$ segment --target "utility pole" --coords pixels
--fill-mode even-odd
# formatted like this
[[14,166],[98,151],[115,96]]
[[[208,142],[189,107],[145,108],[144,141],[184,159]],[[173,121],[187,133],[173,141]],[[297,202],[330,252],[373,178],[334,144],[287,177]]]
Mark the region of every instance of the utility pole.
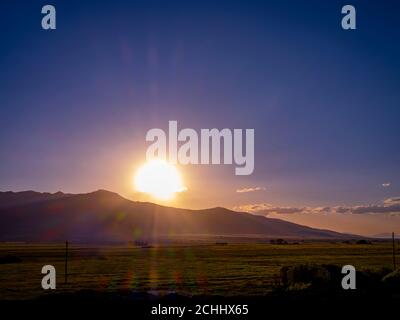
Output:
[[67,284],[67,280],[68,264],[68,241],[66,241],[65,246],[65,284]]
[[392,232],[392,239],[393,255],[393,264],[395,270],[396,268],[396,264],[395,249],[395,234],[396,233]]

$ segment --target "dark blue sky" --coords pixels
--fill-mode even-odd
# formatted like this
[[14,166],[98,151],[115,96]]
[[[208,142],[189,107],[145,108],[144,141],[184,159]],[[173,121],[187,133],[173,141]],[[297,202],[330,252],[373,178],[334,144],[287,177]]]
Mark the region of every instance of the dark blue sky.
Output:
[[[235,177],[232,168],[185,168],[191,190],[210,189],[212,194],[197,192],[185,206],[233,205],[243,201],[263,201],[292,205],[321,205],[371,203],[400,194],[399,102],[400,98],[400,6],[398,1],[113,1],[1,1],[0,9],[0,189],[80,192],[106,188],[127,194],[132,167],[144,159],[145,133],[152,127],[167,127],[168,120],[178,120],[179,127],[208,128],[254,128],[256,133],[255,173],[249,177]],[[49,3],[55,5],[57,12],[57,28],[54,32],[41,30],[41,6]],[[351,3],[357,9],[357,31],[341,30],[341,6]],[[267,190],[233,202],[226,200],[238,187],[261,186]],[[390,181],[390,188],[381,186]]]

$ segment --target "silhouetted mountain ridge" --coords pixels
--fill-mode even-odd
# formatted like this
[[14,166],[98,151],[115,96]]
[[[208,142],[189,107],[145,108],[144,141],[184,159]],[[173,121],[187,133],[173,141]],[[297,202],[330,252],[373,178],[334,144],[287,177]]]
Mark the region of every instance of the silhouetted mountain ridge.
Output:
[[12,191],[0,192],[0,208],[4,207],[13,206],[38,202],[46,200],[63,198],[66,197],[71,196],[71,194],[67,194],[59,191],[55,193],[42,192],[38,192],[30,190],[28,191],[14,192]]
[[284,238],[307,238],[340,239],[356,237],[327,230],[316,229],[280,220],[234,211],[220,207],[201,210],[193,210],[168,207],[146,202],[132,201],[122,197],[118,194],[104,190],[99,190],[94,192],[82,194],[48,193],[38,193],[33,191],[19,192],[0,192],[0,241],[54,241],[66,239],[73,241],[100,242],[131,241],[142,239],[151,240],[174,236],[218,236]]

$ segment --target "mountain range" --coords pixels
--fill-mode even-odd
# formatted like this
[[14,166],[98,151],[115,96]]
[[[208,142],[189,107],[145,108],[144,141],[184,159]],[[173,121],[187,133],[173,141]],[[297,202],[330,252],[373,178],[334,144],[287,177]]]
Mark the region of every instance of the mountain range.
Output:
[[264,238],[329,239],[349,239],[357,236],[313,228],[277,219],[241,212],[236,212],[222,207],[200,210],[183,209],[163,206],[151,203],[132,201],[122,197],[116,193],[104,190],[99,190],[94,192],[82,194],[50,193],[42,193],[33,191],[13,192],[0,192],[0,241],[57,241],[66,240],[92,243],[109,242],[152,241],[158,239],[166,239],[176,237],[203,237],[211,236]]

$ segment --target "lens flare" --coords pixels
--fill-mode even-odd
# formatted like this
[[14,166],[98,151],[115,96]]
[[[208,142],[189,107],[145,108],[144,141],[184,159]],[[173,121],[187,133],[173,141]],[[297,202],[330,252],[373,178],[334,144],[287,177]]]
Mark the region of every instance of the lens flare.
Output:
[[181,176],[179,172],[175,166],[163,160],[153,160],[146,163],[141,167],[137,171],[134,178],[134,182],[135,190],[141,192],[146,193],[160,200],[170,200],[174,198],[175,194],[186,190],[183,184]]

